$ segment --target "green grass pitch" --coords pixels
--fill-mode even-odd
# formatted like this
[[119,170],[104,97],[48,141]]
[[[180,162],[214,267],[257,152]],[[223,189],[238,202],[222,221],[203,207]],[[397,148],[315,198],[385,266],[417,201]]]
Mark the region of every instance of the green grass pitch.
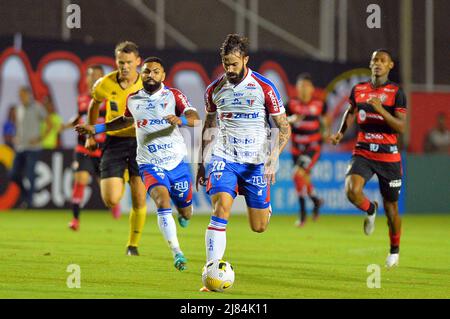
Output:
[[[209,219],[208,215],[195,215],[187,229],[177,228],[181,246],[188,260],[188,271],[180,272],[173,267],[172,256],[157,227],[155,214],[148,215],[138,257],[125,256],[125,246],[128,235],[128,215],[114,221],[108,212],[83,211],[80,231],[76,233],[66,228],[71,215],[68,211],[62,212],[16,211],[0,212],[0,298],[208,298],[406,298],[450,298],[450,215],[405,215],[403,219],[403,234],[401,240],[400,267],[387,271],[383,265],[388,252],[388,242],[386,218],[378,215],[374,234],[368,238],[362,231],[363,216],[322,216],[318,222],[310,222],[302,229],[294,227],[295,216],[273,216],[267,231],[261,234],[251,232],[246,215],[232,215],[227,230],[227,248],[225,258],[234,266],[236,277],[234,287],[226,293],[204,293],[197,291],[201,286],[201,271],[205,261],[204,235]],[[67,266],[71,264],[78,264],[81,270],[81,288],[68,289],[66,282],[68,275]],[[367,288],[367,278],[372,274],[366,271],[369,264],[381,265],[381,288]]]

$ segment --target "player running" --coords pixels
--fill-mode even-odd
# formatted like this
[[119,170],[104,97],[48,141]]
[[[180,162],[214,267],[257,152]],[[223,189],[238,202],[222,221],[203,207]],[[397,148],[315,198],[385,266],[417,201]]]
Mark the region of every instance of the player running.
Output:
[[[84,147],[86,140],[84,135],[78,135],[78,142],[75,148],[73,165],[74,173],[74,182],[72,196],[72,209],[73,219],[69,224],[69,228],[75,231],[79,230],[80,222],[80,205],[83,199],[85,187],[89,182],[90,175],[100,177],[100,172],[99,167],[103,144],[106,137],[105,134],[98,134],[95,139],[97,143],[97,147],[93,152]],[[62,126],[62,130],[73,127],[77,124],[81,124],[85,122],[89,105],[91,98],[90,93],[86,92],[78,96],[78,114],[68,123]],[[87,68],[85,81],[89,92],[92,88],[93,84],[104,75],[102,66],[98,65],[92,65]],[[120,203],[110,209],[115,219],[120,218]],[[100,106],[98,122],[103,122],[105,114],[105,103]]]
[[315,88],[310,75],[306,73],[302,73],[297,79],[296,85],[297,97],[290,100],[286,112],[288,115],[288,121],[292,127],[291,143],[292,147],[291,151],[295,167],[294,176],[294,182],[299,199],[300,209],[299,220],[295,223],[299,227],[304,227],[307,217],[305,199],[306,193],[310,198],[314,204],[313,211],[313,220],[317,220],[319,213],[319,209],[323,202],[316,194],[310,175],[312,169],[320,157],[322,143],[328,134],[329,130],[329,122],[326,116],[327,108],[325,103],[321,100],[313,97]]
[[378,177],[380,189],[388,222],[390,242],[390,252],[385,262],[388,268],[398,265],[399,261],[399,249],[401,230],[401,221],[398,210],[398,201],[402,180],[401,158],[397,144],[397,134],[405,132],[406,122],[406,98],[399,85],[388,80],[388,76],[394,65],[391,54],[385,50],[381,49],[373,52],[370,63],[372,77],[371,81],[359,83],[353,87],[349,100],[349,105],[343,117],[339,131],[330,137],[333,144],[338,144],[356,117],[360,129],[345,183],[347,197],[358,208],[366,212],[366,217],[364,221],[364,233],[369,236],[374,230],[378,203],[369,201],[363,192],[364,185],[375,173]]
[[[145,187],[141,180],[136,159],[136,145],[135,131],[133,127],[128,127],[123,129],[107,133],[100,165],[100,174],[101,179],[100,186],[102,199],[107,207],[113,207],[119,203],[124,191],[124,171],[128,169],[132,201],[132,206],[129,219],[130,223],[129,237],[126,254],[135,256],[139,255],[137,248],[141,237],[147,213],[146,204],[146,194]],[[142,89],[142,81],[136,69],[141,62],[137,45],[129,41],[118,43],[115,49],[115,60],[118,69],[106,75],[95,83],[92,92],[92,99],[89,107],[87,124],[92,125],[96,123],[99,115],[99,109],[104,100],[106,100],[106,114],[105,121],[109,121],[123,114],[125,110],[127,95]],[[96,148],[96,142],[93,136],[86,139],[86,148],[91,150]]]
[[140,175],[147,191],[156,204],[159,228],[173,253],[175,267],[180,271],[186,269],[186,258],[181,250],[177,236],[176,225],[172,214],[171,199],[177,208],[179,215],[178,219],[181,226],[185,228],[192,214],[192,182],[189,164],[183,161],[188,152],[178,126],[194,126],[194,122],[199,119],[197,112],[190,104],[186,96],[178,90],[164,86],[163,82],[165,78],[164,65],[161,59],[153,56],[145,60],[141,71],[141,75],[144,88],[130,95],[127,100],[124,115],[104,124],[76,126],[78,133],[90,135],[118,130],[130,127],[135,124],[137,135],[137,160]]
[[[218,135],[212,148],[212,154],[206,170],[204,163],[199,163],[196,184],[207,185],[207,193],[211,196],[213,213],[205,234],[206,260],[222,259],[226,245],[226,229],[234,199],[238,193],[245,196],[251,229],[259,233],[266,231],[271,214],[269,185],[275,182],[275,169],[279,153],[275,151],[268,155],[270,138],[269,119],[270,114],[279,130],[279,152],[283,150],[290,137],[290,126],[286,118],[285,111],[278,91],[271,81],[247,67],[248,57],[248,39],[235,34],[229,34],[223,44],[220,52],[225,73],[209,85],[205,94],[206,110],[207,114],[203,129],[202,155],[205,155],[205,149],[208,144],[207,130],[218,125]],[[203,286],[202,291],[208,290]]]

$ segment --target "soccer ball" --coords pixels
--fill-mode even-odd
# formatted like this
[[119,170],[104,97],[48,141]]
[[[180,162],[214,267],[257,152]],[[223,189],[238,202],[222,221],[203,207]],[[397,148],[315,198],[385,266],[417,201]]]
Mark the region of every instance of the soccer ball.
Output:
[[229,262],[222,260],[215,259],[207,262],[203,268],[202,275],[202,279],[203,285],[211,291],[222,292],[231,288],[234,282],[235,274],[233,268]]

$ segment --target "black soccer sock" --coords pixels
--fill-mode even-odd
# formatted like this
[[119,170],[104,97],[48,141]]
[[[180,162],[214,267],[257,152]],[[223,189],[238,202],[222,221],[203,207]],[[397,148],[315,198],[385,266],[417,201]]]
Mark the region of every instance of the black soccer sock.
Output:
[[370,205],[367,211],[368,214],[371,215],[375,213],[375,206],[373,202],[370,202]]
[[393,254],[398,254],[399,252],[399,246],[395,246],[391,245],[390,248],[390,253]]
[[300,221],[302,221],[302,222],[306,220],[306,211],[305,198],[302,196],[299,197],[300,209]]
[[80,205],[78,204],[73,203],[72,206],[73,216],[75,219],[79,219],[80,211]]

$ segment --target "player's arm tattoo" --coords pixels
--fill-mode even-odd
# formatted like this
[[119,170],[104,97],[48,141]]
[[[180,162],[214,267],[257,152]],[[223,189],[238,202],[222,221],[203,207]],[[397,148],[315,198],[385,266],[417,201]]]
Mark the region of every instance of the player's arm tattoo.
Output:
[[[204,159],[205,159],[207,154],[208,148],[211,143],[212,142],[214,133],[213,130],[217,126],[216,113],[211,113],[206,115],[205,122],[202,131],[202,142],[200,150],[199,159],[199,164],[204,163]],[[206,154],[205,152],[206,149]]]
[[353,123],[355,119],[355,112],[356,108],[351,104],[349,104],[348,107],[343,116],[340,127],[338,131],[339,134],[340,132],[343,136],[344,135],[347,129],[352,126]]
[[277,155],[281,153],[287,144],[291,135],[291,127],[287,119],[286,114],[280,114],[282,115],[274,116],[272,117],[276,125],[279,130],[278,139],[278,154],[275,155]]
[[106,127],[106,131],[113,131],[118,130],[129,127],[133,125],[134,121],[133,117],[120,116],[115,118],[112,121],[105,123]]

